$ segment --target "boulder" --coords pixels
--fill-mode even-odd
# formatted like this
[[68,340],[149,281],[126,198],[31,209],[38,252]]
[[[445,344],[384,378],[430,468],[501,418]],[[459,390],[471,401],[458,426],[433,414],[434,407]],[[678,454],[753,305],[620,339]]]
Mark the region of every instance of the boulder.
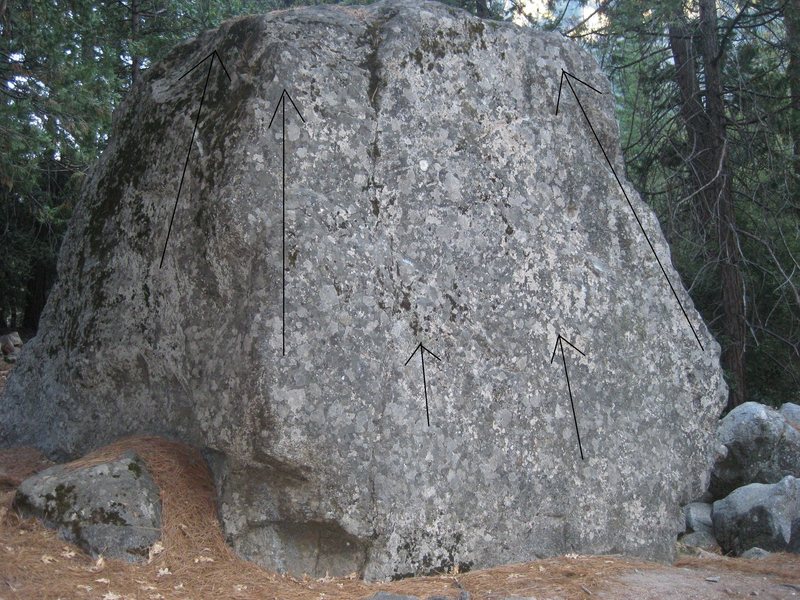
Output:
[[63,538],[79,546],[94,556],[102,555],[131,562],[147,559],[149,547],[160,538],[161,512],[159,490],[143,463],[135,453],[127,452],[117,459],[75,468],[69,465],[55,465],[21,482],[14,499],[14,507],[24,515],[40,518],[50,527],[56,528]]
[[724,498],[734,490],[750,483],[776,483],[788,474],[800,478],[800,431],[788,423],[781,412],[761,404],[753,402],[747,402],[735,408],[720,421],[717,431],[718,442],[725,448],[717,457],[711,473],[709,491],[715,499]]
[[[394,0],[356,7],[315,6],[236,19],[181,45],[144,72],[116,113],[108,147],[88,178],[62,246],[58,283],[49,297],[38,336],[28,344],[0,402],[0,444],[36,443],[52,456],[73,456],[127,434],[161,433],[205,449],[215,473],[225,534],[239,553],[277,571],[324,576],[357,573],[371,579],[489,566],[569,553],[622,553],[670,561],[684,505],[704,490],[717,420],[726,399],[718,348],[684,288],[654,214],[623,178],[630,206],[566,82],[555,113],[563,69],[605,93],[570,80],[617,175],[625,177],[610,85],[589,53],[560,35],[479,19],[440,3]],[[689,317],[685,318],[631,210],[633,206]],[[552,354],[560,334],[564,353]]]
[[7,345],[18,348],[21,348],[23,345],[23,341],[17,331],[13,331],[9,333],[0,336],[0,345],[6,346]]
[[12,363],[16,362],[19,353],[23,344],[22,340],[17,331],[0,336],[0,352],[5,360],[7,362]]
[[773,554],[761,548],[753,547],[743,552],[739,557],[752,560],[760,560],[768,557]]
[[769,551],[800,552],[800,480],[791,476],[787,476],[776,484],[765,484],[753,483],[737,489],[724,499],[714,502],[712,517],[715,536],[724,552],[739,555],[751,548],[757,547]]
[[796,429],[800,430],[800,405],[793,403],[784,403],[781,407],[779,411],[786,421]]
[[688,504],[684,508],[684,512],[687,532],[701,532],[712,533],[712,520],[711,516],[712,510],[712,505],[708,503],[698,502],[693,502]]
[[708,531],[703,530],[687,534],[681,537],[679,541],[688,548],[697,548],[709,551],[718,551],[720,547],[717,541],[712,533]]

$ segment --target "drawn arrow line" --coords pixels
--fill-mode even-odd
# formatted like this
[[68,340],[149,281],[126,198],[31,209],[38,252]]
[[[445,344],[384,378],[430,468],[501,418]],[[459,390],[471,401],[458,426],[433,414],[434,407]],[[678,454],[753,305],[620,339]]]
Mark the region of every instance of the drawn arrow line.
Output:
[[281,108],[282,142],[282,353],[284,357],[286,353],[285,315],[286,261],[286,230],[285,226],[286,218],[285,202],[286,196],[286,186],[285,182],[286,164],[286,138],[285,115],[286,98],[287,97],[304,124],[305,120],[299,110],[295,103],[284,87],[267,129],[271,128],[279,107]]
[[211,58],[204,85],[199,107],[187,153],[179,186],[169,224],[168,231],[161,257],[159,268],[162,268],[168,243],[173,225],[174,220],[180,195],[184,181],[191,151],[198,126],[211,72],[216,57],[226,76],[230,82],[231,79],[218,53],[214,50],[185,73],[178,80],[180,81],[207,60]]
[[574,79],[598,93],[602,93],[594,87],[562,69],[562,73],[560,82],[556,110],[556,115],[558,115],[562,87],[565,80],[577,102],[582,114],[590,129],[610,169],[624,196],[647,243],[683,314],[700,348],[704,351],[703,345],[659,257],[633,205],[602,144],[583,107],[570,79]]
[[430,428],[429,407],[427,389],[426,376],[424,358],[424,353],[427,352],[437,360],[441,361],[441,359],[434,353],[428,349],[420,342],[404,364],[406,366],[419,349],[420,352],[422,368],[424,392],[426,413],[427,424]]
[[564,338],[559,334],[555,345],[551,359],[551,365],[555,357],[556,350],[560,348],[562,360],[570,401],[576,432],[581,459],[584,459],[581,440],[578,425],[571,388],[563,346],[563,342],[567,342],[570,346],[582,355],[585,356],[585,354],[573,344]]

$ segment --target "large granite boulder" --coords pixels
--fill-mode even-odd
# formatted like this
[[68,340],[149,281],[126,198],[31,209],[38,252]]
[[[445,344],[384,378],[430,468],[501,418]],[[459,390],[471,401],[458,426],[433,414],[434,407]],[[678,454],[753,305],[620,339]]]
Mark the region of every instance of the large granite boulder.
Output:
[[754,547],[770,551],[786,551],[800,553],[800,480],[791,476],[786,476],[777,483],[771,484],[754,483],[739,488],[725,498],[714,502],[712,516],[715,536],[723,550],[738,555]]
[[146,559],[150,548],[161,536],[161,504],[159,490],[145,465],[135,453],[129,451],[118,458],[82,466],[56,465],[40,472],[23,481],[18,488],[14,500],[14,506],[22,515],[39,517],[49,526],[57,529],[63,538],[76,544],[95,556],[102,555],[132,562]]
[[721,447],[712,469],[709,488],[709,492],[714,499],[722,499],[739,487],[752,483],[776,483],[788,474],[800,478],[800,431],[789,422],[782,412],[755,402],[747,402],[735,408],[720,421],[717,432],[718,441]]
[[[117,112],[109,146],[89,177],[63,245],[59,279],[43,316],[40,335],[25,347],[0,408],[2,444],[36,443],[53,455],[76,455],[123,434],[160,432],[206,448],[220,490],[221,514],[228,538],[241,553],[281,571],[390,577],[456,566],[463,569],[566,553],[625,553],[670,560],[684,505],[705,490],[714,430],[726,396],[716,345],[682,286],[656,218],[625,181],[627,193],[704,347],[695,339],[566,82],[555,114],[562,68],[598,89],[602,95],[570,79],[618,176],[625,177],[610,85],[590,55],[562,36],[481,20],[438,3],[397,0],[356,8],[311,7],[233,20],[178,47],[141,77]],[[585,353],[563,344],[583,454],[581,459],[561,354],[550,360],[559,334]],[[161,258],[190,140],[191,152],[162,268]],[[282,235],[282,156],[285,160],[286,247]],[[428,347],[424,378],[419,354],[404,364],[419,342]],[[282,350],[284,274],[286,352]]]

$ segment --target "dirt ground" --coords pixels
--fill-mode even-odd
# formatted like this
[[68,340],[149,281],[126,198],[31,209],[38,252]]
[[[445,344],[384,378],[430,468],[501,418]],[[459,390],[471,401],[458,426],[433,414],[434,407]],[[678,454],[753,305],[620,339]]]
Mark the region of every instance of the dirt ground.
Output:
[[353,578],[295,578],[271,573],[236,556],[225,543],[215,517],[213,487],[206,466],[194,449],[160,438],[128,438],[71,464],[77,467],[117,455],[129,448],[141,454],[162,490],[163,536],[147,563],[136,565],[90,557],[32,519],[24,519],[11,507],[15,490],[21,479],[51,464],[34,449],[24,448],[0,451],[0,600],[13,598],[126,600],[197,599],[215,598],[297,600],[363,599],[380,590],[426,597],[436,594],[455,599],[464,590],[473,600],[602,598],[612,600],[657,599],[800,598],[800,555],[775,555],[763,560],[732,559],[707,553],[700,557],[684,557],[671,567],[618,556],[567,556],[471,572],[402,580],[398,582],[369,584]]

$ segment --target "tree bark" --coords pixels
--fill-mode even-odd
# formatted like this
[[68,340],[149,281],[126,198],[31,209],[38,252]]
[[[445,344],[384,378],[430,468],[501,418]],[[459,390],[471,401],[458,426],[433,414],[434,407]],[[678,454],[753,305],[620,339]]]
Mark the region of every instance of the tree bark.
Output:
[[[138,0],[131,0],[130,5],[131,17],[131,40],[134,45],[139,40],[140,21],[141,17]],[[140,76],[141,66],[141,59],[132,48],[131,55],[131,83],[132,85],[136,83]]]
[[[726,120],[722,81],[722,56],[719,49],[715,0],[699,0],[699,37],[696,49],[682,14],[676,15],[674,25],[670,27],[670,44],[675,64],[675,80],[680,90],[682,103],[680,108],[691,150],[687,160],[695,178],[706,236],[712,235],[719,265],[720,299],[722,314],[722,365],[726,372],[729,385],[728,410],[746,401],[745,370],[746,321],[744,286],[740,263],[733,192],[726,154],[727,139]],[[705,105],[701,100],[702,93],[695,58],[697,50],[701,59],[705,99]]]
[[786,35],[786,43],[789,57],[786,72],[791,98],[790,124],[793,143],[793,171],[795,178],[795,189],[800,189],[800,0],[786,0],[783,10]]

